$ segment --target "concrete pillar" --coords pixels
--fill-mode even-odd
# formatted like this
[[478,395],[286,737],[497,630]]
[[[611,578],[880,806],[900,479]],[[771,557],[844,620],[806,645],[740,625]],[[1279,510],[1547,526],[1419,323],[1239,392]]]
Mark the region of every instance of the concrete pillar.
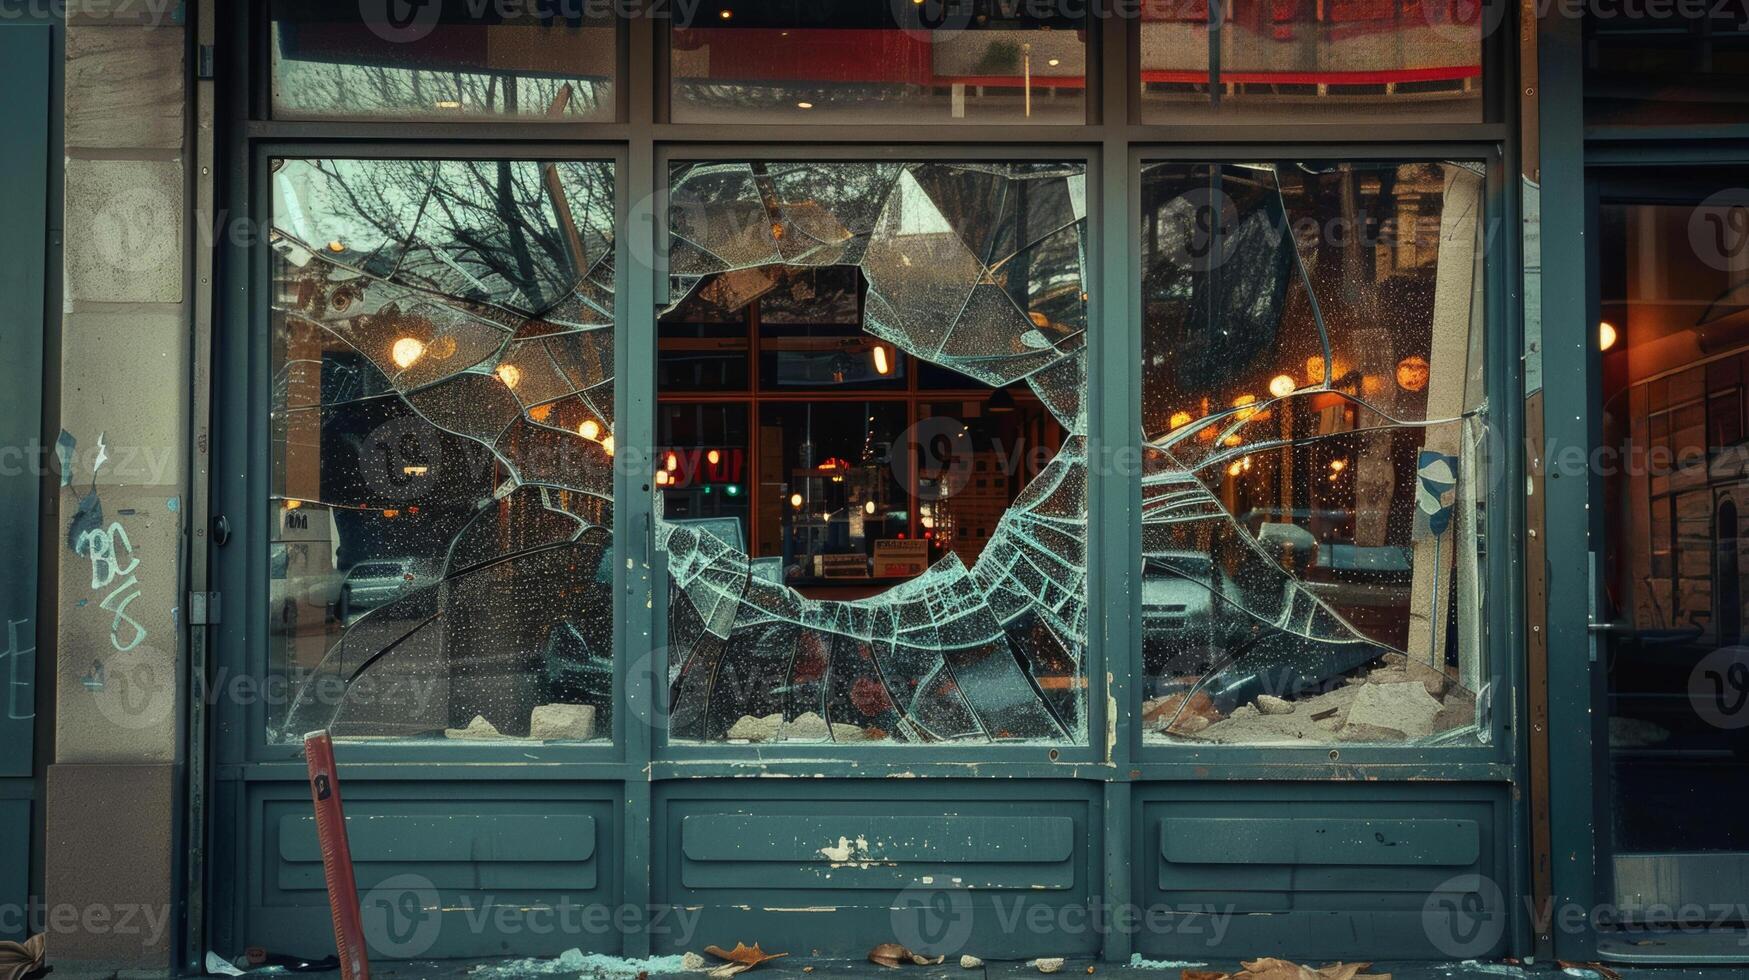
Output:
[[45,899],[51,914],[47,953],[58,974],[168,974],[174,945],[179,858],[174,805],[180,787],[178,661],[184,646],[182,621],[189,426],[189,245],[186,37],[182,4],[167,0],[71,3],[67,5],[65,127],[64,286],[61,419],[62,478],[56,507],[59,591],[55,685],[55,750],[47,775]]

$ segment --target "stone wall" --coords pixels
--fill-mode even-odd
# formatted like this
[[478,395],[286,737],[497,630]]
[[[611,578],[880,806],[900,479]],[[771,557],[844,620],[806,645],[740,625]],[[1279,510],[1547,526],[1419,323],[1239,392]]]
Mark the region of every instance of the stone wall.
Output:
[[45,884],[48,906],[76,908],[97,925],[52,933],[49,954],[58,972],[169,972],[177,927],[174,911],[179,864],[174,805],[180,780],[177,729],[178,658],[184,649],[183,601],[190,389],[189,208],[186,19],[181,4],[165,0],[70,0],[67,11],[65,110],[65,232],[60,454],[62,474],[57,507],[59,592],[54,755],[48,774]]

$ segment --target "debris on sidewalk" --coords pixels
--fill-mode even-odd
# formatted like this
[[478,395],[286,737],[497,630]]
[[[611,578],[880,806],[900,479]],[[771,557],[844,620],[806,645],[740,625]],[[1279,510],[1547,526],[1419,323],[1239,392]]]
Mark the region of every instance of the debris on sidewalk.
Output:
[[704,953],[729,962],[710,971],[711,977],[731,977],[750,970],[767,961],[788,956],[788,952],[782,953],[768,954],[763,951],[760,944],[756,943],[750,948],[738,941],[733,950],[725,950],[715,945],[705,947]]
[[1336,963],[1316,968],[1309,967],[1277,958],[1267,957],[1249,961],[1241,961],[1242,969],[1236,973],[1214,970],[1185,968],[1181,972],[1181,980],[1390,980],[1391,975],[1366,973],[1371,964],[1366,962],[1354,963]]
[[984,962],[981,958],[968,954],[962,954],[959,960],[960,967],[964,969],[976,969],[983,966]]
[[1065,964],[1065,959],[1060,957],[1034,959],[1031,964],[1041,973],[1049,974],[1059,972]]
[[37,934],[22,942],[0,941],[0,980],[23,980],[36,974],[43,969],[46,952],[46,934]]
[[475,966],[471,974],[472,980],[523,980],[528,977],[547,976],[565,976],[578,977],[582,980],[637,980],[641,975],[675,973],[684,970],[682,955],[654,956],[642,959],[633,959],[597,953],[585,954],[577,947],[565,951],[555,958],[533,957]]
[[[907,964],[923,966],[938,965],[944,962],[945,954],[932,958],[916,953],[897,943],[881,943],[872,948],[867,956],[870,961],[887,968],[896,968]],[[963,957],[960,965],[965,965]]]

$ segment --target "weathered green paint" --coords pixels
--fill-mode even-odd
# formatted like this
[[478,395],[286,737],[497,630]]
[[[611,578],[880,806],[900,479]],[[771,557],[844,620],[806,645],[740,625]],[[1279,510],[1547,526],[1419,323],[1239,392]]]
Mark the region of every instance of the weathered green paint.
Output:
[[[37,772],[38,562],[41,486],[54,453],[32,454],[43,442],[43,372],[49,287],[49,204],[52,199],[50,142],[54,135],[56,27],[47,23],[0,21],[0,90],[8,94],[0,106],[0,185],[8,188],[0,214],[0,340],[7,354],[0,362],[0,444],[14,453],[0,473],[0,507],[9,515],[0,526],[0,626],[0,907],[25,908],[35,879],[40,879],[39,839],[32,817],[40,815],[41,786]],[[14,918],[0,925],[0,939],[21,939],[29,925]]]

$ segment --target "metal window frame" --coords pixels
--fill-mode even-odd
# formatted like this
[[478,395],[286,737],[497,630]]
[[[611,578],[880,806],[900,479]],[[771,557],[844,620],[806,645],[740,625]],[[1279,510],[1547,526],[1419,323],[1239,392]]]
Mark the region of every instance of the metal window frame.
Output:
[[[1141,125],[1132,68],[1138,63],[1139,28],[1110,0],[1090,23],[1086,125],[785,125],[677,124],[666,121],[666,28],[651,17],[632,18],[621,27],[620,121],[609,123],[438,123],[278,121],[266,118],[256,4],[202,4],[216,18],[218,212],[260,219],[266,200],[256,180],[270,154],[615,159],[621,231],[616,237],[616,414],[625,446],[650,446],[655,430],[655,314],[667,288],[661,249],[644,269],[629,260],[634,237],[665,235],[666,163],[675,159],[1080,159],[1089,178],[1089,374],[1090,454],[1131,447],[1140,422],[1139,164],[1144,159],[1482,159],[1488,163],[1485,346],[1490,419],[1500,445],[1521,445],[1525,423],[1521,358],[1519,200],[1511,176],[1519,160],[1514,45],[1510,32],[1490,32],[1484,51],[1484,123],[1371,125],[1363,118],[1320,124]],[[1089,735],[1087,746],[815,747],[687,746],[675,751],[647,723],[665,686],[665,666],[640,657],[619,677],[612,746],[341,746],[350,775],[384,781],[466,777],[501,781],[588,780],[622,784],[628,823],[621,859],[627,868],[650,867],[652,784],[657,779],[746,776],[752,764],[766,777],[999,777],[1090,780],[1103,784],[1103,899],[1118,904],[1131,894],[1132,785],[1189,780],[1427,780],[1492,787],[1523,785],[1526,702],[1524,534],[1524,458],[1510,453],[1491,476],[1487,616],[1490,672],[1502,679],[1495,698],[1496,738],[1487,746],[1371,746],[1296,750],[1243,746],[1203,750],[1141,744],[1132,669],[1140,663],[1139,620],[1140,484],[1133,476],[1092,476],[1089,492]],[[265,508],[265,476],[250,469],[266,458],[266,422],[259,416],[267,311],[255,292],[265,280],[267,250],[220,239],[217,262],[211,421],[213,504],[189,518],[202,531],[216,515]],[[215,706],[210,781],[195,791],[233,811],[217,813],[214,855],[242,863],[252,847],[240,784],[304,779],[295,746],[264,753],[261,730]],[[665,582],[652,540],[652,493],[623,471],[615,477],[617,654],[660,645],[655,593]],[[265,563],[253,561],[255,520],[233,518],[234,541],[212,554],[212,578],[190,588],[232,591],[231,616],[213,628],[210,674],[245,653],[251,664],[264,664],[262,616],[245,597],[265,582]],[[1504,842],[1516,896],[1527,864],[1525,834]],[[652,887],[647,874],[627,873],[624,901],[647,904]],[[1105,940],[1107,959],[1127,958],[1132,937],[1116,931]],[[1513,901],[1513,948],[1523,951],[1526,917]],[[222,887],[209,905],[213,917],[234,915]],[[627,955],[637,955],[649,937],[627,936]],[[1514,825],[1528,819],[1515,790]],[[212,876],[201,860],[190,874]]]

